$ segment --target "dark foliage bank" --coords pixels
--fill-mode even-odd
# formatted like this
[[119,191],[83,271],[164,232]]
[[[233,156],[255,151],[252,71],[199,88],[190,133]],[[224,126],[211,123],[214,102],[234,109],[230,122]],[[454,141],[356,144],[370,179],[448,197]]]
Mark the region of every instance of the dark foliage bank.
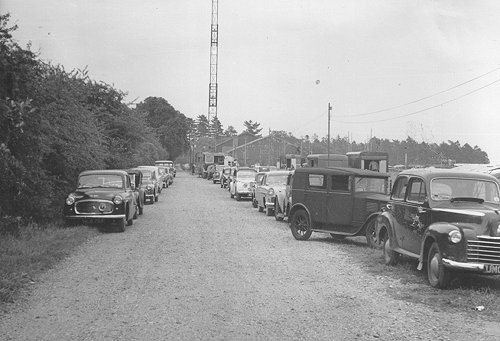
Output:
[[85,169],[114,168],[125,168],[143,164],[150,164],[160,158],[174,159],[187,149],[186,137],[189,125],[185,116],[174,109],[164,99],[156,99],[164,106],[152,107],[149,99],[133,108],[124,102],[124,93],[107,84],[90,79],[87,70],[66,71],[62,66],[51,65],[39,60],[36,54],[19,46],[11,36],[16,26],[9,26],[9,15],[0,15],[0,187],[2,191],[0,198],[0,232],[15,232],[20,224],[33,223],[39,224],[59,217],[64,199],[73,186],[78,173]]

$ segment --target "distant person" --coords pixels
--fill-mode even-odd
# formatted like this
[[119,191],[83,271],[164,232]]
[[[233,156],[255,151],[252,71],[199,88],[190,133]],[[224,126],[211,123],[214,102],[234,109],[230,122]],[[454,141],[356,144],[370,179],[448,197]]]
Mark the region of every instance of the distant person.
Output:
[[195,166],[193,163],[191,166],[191,172],[193,176],[195,173]]

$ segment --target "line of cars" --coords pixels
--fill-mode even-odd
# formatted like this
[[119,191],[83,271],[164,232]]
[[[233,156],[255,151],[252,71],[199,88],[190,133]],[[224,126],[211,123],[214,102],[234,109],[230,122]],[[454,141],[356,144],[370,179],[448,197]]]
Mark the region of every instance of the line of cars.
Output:
[[418,261],[418,270],[425,270],[430,285],[437,288],[447,288],[459,272],[469,272],[486,275],[500,275],[500,184],[498,179],[491,175],[477,172],[431,168],[406,170],[396,175],[392,189],[389,174],[353,168],[334,167],[324,168],[315,167],[301,168],[291,171],[260,171],[254,168],[234,167],[221,172],[221,187],[227,187],[231,198],[238,200],[249,198],[255,208],[278,220],[287,219],[293,237],[301,241],[309,239],[312,232],[329,233],[333,238],[340,239],[353,236],[364,236],[369,246],[381,249],[385,264],[394,266],[402,256]]
[[74,225],[80,223],[114,223],[114,230],[118,232],[125,232],[125,226],[133,225],[133,220],[144,213],[145,203],[153,204],[159,200],[159,196],[163,189],[173,184],[174,174],[170,167],[158,166],[139,166],[125,170],[87,170],[80,173],[77,180],[76,189],[66,197],[63,213],[67,225]]

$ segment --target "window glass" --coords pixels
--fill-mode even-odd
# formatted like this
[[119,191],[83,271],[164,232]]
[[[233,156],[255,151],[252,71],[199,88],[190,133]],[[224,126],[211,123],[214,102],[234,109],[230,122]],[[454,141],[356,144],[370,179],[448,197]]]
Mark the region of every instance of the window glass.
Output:
[[375,193],[388,194],[388,182],[387,178],[363,177],[355,176],[354,187],[355,192],[371,192]]
[[449,200],[453,198],[477,198],[482,199],[487,202],[496,203],[500,203],[500,196],[498,187],[496,183],[492,181],[480,179],[460,178],[436,178],[431,181],[430,190],[432,200]]
[[316,188],[326,188],[326,186],[325,175],[317,174],[309,174],[309,187]]
[[392,198],[395,199],[399,199],[403,200],[404,198],[408,182],[408,178],[404,177],[399,177],[396,181],[396,182],[393,189]]
[[410,188],[408,196],[408,201],[419,202],[424,202],[426,197],[426,193],[425,186],[424,182],[420,179],[413,179],[410,183]]
[[333,175],[332,178],[332,190],[337,191],[350,191],[350,187],[349,176],[343,175]]

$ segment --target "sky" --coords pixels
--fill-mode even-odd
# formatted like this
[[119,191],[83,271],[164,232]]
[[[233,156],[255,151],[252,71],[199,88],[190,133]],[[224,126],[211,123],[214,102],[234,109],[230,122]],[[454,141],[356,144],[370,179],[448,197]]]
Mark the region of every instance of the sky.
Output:
[[[419,142],[438,143],[451,140],[476,146],[487,152],[492,163],[500,163],[500,148],[497,142],[500,118],[500,1],[428,0],[341,0],[218,0],[218,117],[224,128],[231,124],[241,133],[245,119],[259,122],[264,134],[270,130],[283,130],[299,137],[317,135],[321,138],[328,134],[328,104],[331,104],[331,136],[350,137],[357,142],[366,142],[371,137],[404,140],[409,136]],[[150,96],[163,97],[180,112],[191,118],[208,114],[208,91],[210,80],[210,37],[212,0],[0,0],[0,13],[11,13],[11,23],[20,26],[13,36],[23,48],[30,41],[32,51],[38,51],[42,60],[63,65],[66,70],[87,68],[92,79],[106,82],[127,93],[127,101],[137,103]]]

